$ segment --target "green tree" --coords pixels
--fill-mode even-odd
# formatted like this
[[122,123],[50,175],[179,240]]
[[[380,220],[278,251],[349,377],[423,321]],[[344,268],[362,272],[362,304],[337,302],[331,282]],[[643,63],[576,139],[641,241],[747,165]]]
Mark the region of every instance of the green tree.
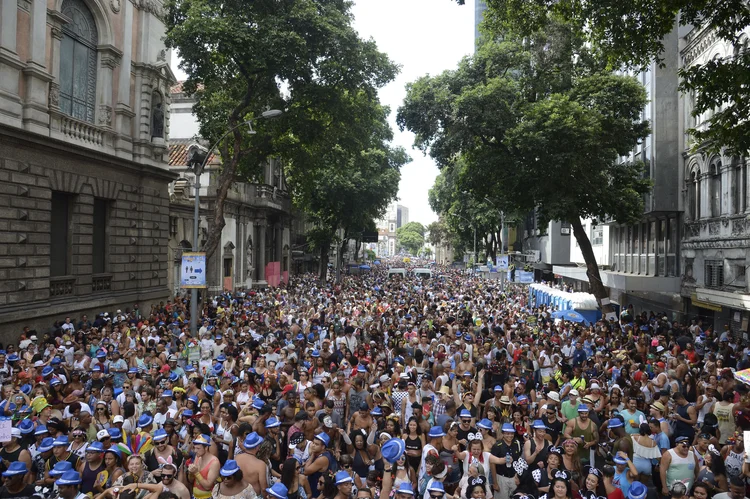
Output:
[[425,238],[424,238],[426,230],[422,224],[417,222],[410,222],[399,228],[396,231],[398,247],[406,250],[413,255],[417,255],[424,244]]
[[[578,66],[561,65],[534,51],[540,41],[532,37],[517,43],[510,37],[500,44],[489,40],[473,57],[464,59],[457,69],[432,77],[424,77],[407,86],[407,97],[397,116],[398,125],[415,133],[415,145],[432,156],[442,170],[429,196],[434,210],[448,215],[462,209],[476,210],[488,189],[493,190],[500,206],[510,212],[528,212],[535,209],[542,221],[559,220],[570,222],[586,263],[591,289],[599,301],[607,296],[589,239],[579,217],[602,219],[612,217],[621,222],[637,221],[642,213],[642,196],[651,186],[643,177],[643,165],[639,163],[620,163],[619,158],[624,156],[649,133],[648,123],[641,120],[640,113],[647,101],[645,91],[635,79],[599,71],[582,57]],[[569,61],[573,47],[583,53],[583,45],[552,43],[544,53],[559,51],[559,61]],[[465,179],[479,175],[482,186],[464,193]],[[458,231],[464,222],[449,216],[445,220]]]
[[432,255],[432,249],[428,247],[424,247],[423,249],[422,247],[421,253],[425,258],[430,259]]
[[585,0],[487,0],[488,10],[485,15],[485,31],[488,38],[506,35],[509,31],[521,36],[528,36],[546,29],[560,19],[570,24],[580,36],[585,37],[597,58],[610,68],[643,69],[653,61],[662,62],[665,37],[679,26],[694,26],[714,32],[722,42],[736,47],[735,53],[728,57],[718,58],[680,70],[681,91],[695,95],[696,101],[692,111],[695,117],[709,111],[714,111],[707,129],[691,131],[699,146],[716,151],[725,146],[730,154],[741,156],[750,151],[750,51],[743,31],[750,25],[750,10],[745,0],[643,0],[639,1],[599,0],[593,2]]
[[[330,160],[338,166],[345,164],[349,179],[391,182],[397,171],[382,175],[358,171],[387,163],[392,159],[384,130],[384,110],[377,101],[377,90],[395,77],[398,69],[372,42],[360,39],[352,26],[351,3],[339,0],[256,1],[234,0],[166,0],[166,46],[176,48],[181,60],[180,67],[189,75],[183,89],[199,98],[194,110],[199,121],[201,138],[212,144],[230,130],[229,136],[218,145],[222,160],[214,212],[209,218],[208,237],[203,249],[210,255],[217,249],[224,225],[224,205],[231,184],[236,181],[262,181],[262,165],[270,155],[286,160],[288,181],[296,187],[316,185],[327,188],[327,193],[358,194],[367,189],[367,184],[350,190],[351,181],[340,177],[323,163]],[[313,233],[310,238],[321,243],[334,232],[339,221],[333,210],[313,206],[309,191],[294,196],[310,213],[311,219],[320,225],[323,234]],[[284,109],[283,117],[273,122],[256,121],[254,136],[241,124],[269,108]],[[374,196],[362,200],[378,206],[367,206],[362,212],[378,212],[382,197]],[[319,175],[335,175],[329,181],[323,182]],[[357,211],[354,218],[367,216]]]

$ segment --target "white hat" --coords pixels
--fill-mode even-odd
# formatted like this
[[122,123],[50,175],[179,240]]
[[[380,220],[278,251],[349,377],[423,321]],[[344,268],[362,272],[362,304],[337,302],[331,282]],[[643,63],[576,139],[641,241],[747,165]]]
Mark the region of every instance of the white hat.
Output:
[[560,402],[560,397],[558,392],[552,391],[547,394],[548,398],[556,402]]
[[121,415],[115,415],[113,419],[113,423],[123,423],[124,421],[124,417]]
[[106,429],[102,429],[104,430],[100,430],[96,435],[98,441],[99,440],[110,437],[110,436],[107,430]]
[[579,396],[579,394],[578,390],[574,389],[572,389],[569,391],[569,395],[572,396]]
[[600,389],[600,388],[599,384],[594,382],[594,383],[591,384],[590,389],[593,390]]

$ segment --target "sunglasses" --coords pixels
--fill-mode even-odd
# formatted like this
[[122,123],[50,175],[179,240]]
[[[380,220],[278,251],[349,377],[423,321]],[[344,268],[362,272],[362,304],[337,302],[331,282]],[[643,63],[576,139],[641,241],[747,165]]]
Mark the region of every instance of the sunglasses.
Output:
[[443,497],[443,495],[441,494],[430,494],[430,498],[433,499],[442,499]]
[[162,479],[170,479],[174,478],[174,475],[172,474],[163,474],[162,472]]

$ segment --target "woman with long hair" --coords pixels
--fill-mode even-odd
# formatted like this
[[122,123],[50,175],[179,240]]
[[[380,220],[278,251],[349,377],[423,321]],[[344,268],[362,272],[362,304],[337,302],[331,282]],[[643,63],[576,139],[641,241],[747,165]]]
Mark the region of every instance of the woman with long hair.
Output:
[[408,421],[405,432],[400,436],[405,442],[405,450],[407,462],[412,469],[416,472],[418,472],[421,460],[422,450],[425,444],[425,438],[417,422],[415,417],[412,416]]
[[704,483],[709,489],[712,495],[722,492],[728,492],[728,480],[725,463],[721,458],[720,451],[712,444],[710,444],[707,451],[704,456],[704,463],[701,467],[696,481]]
[[281,465],[281,475],[280,482],[286,486],[288,491],[287,499],[307,499],[310,495],[309,486],[305,477],[301,472],[301,463],[295,458],[289,458]]
[[582,477],[583,469],[578,450],[578,442],[573,439],[566,439],[562,445],[563,450],[561,468],[569,473],[569,480],[577,484]]
[[110,413],[108,404],[105,401],[101,400],[96,403],[95,414],[93,418],[93,422],[97,430],[98,431],[107,429],[111,427],[111,422],[112,418]]
[[98,476],[94,485],[94,490],[99,493],[101,493],[112,486],[125,472],[125,470],[122,466],[121,454],[118,448],[112,447],[105,451],[103,460],[105,468]]
[[631,435],[633,443],[633,462],[638,472],[638,481],[647,484],[652,473],[651,459],[659,459],[661,456],[661,452],[657,444],[651,437],[652,432],[648,423],[642,423],[639,427],[639,433]]
[[200,416],[199,421],[204,424],[207,425],[210,430],[210,434],[213,433],[216,426],[216,422],[214,416],[213,417],[212,403],[210,400],[205,399],[201,400],[199,405],[200,409]]
[[573,494],[570,475],[567,471],[561,470],[557,470],[554,475],[555,475],[550,485],[549,492],[540,496],[539,499],[573,499]]

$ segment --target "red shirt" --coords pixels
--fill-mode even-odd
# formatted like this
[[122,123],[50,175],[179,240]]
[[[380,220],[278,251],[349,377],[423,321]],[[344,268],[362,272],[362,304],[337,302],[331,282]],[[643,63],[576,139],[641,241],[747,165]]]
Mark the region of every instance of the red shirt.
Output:
[[612,492],[607,495],[607,499],[625,499],[622,490],[619,488],[615,488]]

